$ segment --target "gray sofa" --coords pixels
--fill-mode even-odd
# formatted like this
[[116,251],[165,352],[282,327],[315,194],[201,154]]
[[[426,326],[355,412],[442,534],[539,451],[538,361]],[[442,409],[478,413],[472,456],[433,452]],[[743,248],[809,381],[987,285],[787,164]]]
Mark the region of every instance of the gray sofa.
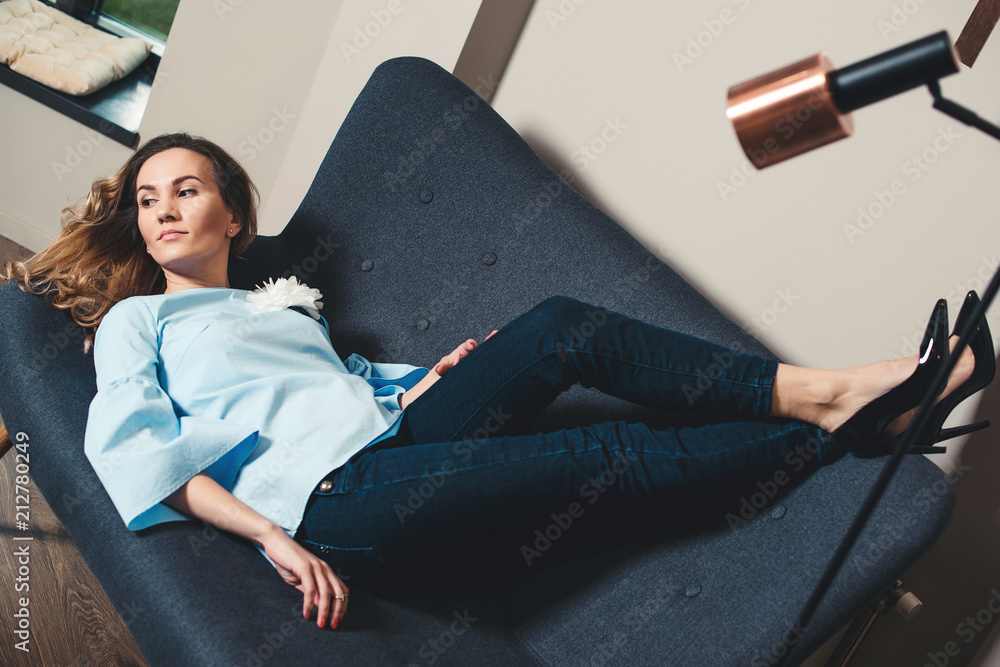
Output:
[[[793,623],[884,462],[844,457],[820,468],[807,453],[774,474],[673,497],[664,506],[617,520],[601,517],[564,531],[531,565],[498,583],[488,576],[473,590],[432,586],[428,592],[400,595],[353,585],[350,614],[336,632],[301,621],[301,594],[285,584],[250,544],[198,522],[166,524],[138,533],[127,531],[82,452],[83,432],[95,382],[91,356],[81,354],[82,334],[66,316],[9,284],[0,289],[0,411],[12,432],[25,431],[31,439],[32,476],[112,600],[133,602],[129,628],[150,665],[343,665],[684,665],[773,664],[788,651],[791,665],[802,661],[913,564],[942,533],[954,507],[954,493],[946,475],[923,457],[908,458],[804,637]],[[269,277],[294,274],[322,291],[334,345],[343,358],[355,351],[372,360],[430,365],[468,336],[480,338],[547,296],[561,293],[756,354],[771,353],[551,171],[492,109],[454,77],[426,60],[405,57],[382,64],[360,95],[293,218],[279,236],[258,238],[231,270],[233,286],[248,288]],[[542,416],[541,428],[611,419],[690,420],[690,415],[659,415],[583,389],[568,391]]]

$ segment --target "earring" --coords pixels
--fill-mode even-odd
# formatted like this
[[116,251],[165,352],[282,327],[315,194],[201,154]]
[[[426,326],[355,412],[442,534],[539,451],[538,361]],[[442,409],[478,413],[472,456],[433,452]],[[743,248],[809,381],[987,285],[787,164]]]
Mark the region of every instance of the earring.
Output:
[[234,233],[234,231],[231,227],[228,231],[229,235],[233,235]]

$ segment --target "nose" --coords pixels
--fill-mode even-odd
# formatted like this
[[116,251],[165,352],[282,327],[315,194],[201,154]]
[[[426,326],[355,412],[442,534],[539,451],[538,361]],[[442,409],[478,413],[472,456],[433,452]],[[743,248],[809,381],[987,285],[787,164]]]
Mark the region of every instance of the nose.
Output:
[[177,210],[175,202],[173,198],[168,196],[158,200],[156,213],[157,219],[161,222],[175,221],[177,218]]

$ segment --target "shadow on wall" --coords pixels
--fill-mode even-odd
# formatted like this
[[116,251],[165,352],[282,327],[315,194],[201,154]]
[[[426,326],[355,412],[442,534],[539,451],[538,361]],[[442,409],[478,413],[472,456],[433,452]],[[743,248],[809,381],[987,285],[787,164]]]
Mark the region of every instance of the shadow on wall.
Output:
[[477,92],[489,104],[497,89],[533,7],[535,0],[483,0],[457,62],[453,74],[464,83]]
[[568,157],[552,147],[545,139],[529,130],[521,134],[521,135],[535,153],[569,185],[614,220],[623,226],[621,220],[609,206],[602,200],[598,196],[587,180],[579,175],[575,160],[573,155]]

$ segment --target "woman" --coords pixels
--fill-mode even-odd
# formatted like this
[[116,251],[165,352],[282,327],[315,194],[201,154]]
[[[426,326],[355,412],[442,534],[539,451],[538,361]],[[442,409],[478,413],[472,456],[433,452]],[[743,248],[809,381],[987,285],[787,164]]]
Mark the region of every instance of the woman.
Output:
[[[945,302],[935,308],[919,357],[835,371],[798,368],[734,351],[562,297],[550,298],[478,343],[469,338],[430,370],[401,365],[372,364],[354,354],[343,363],[331,346],[315,290],[290,282],[249,293],[228,288],[228,261],[248,246],[256,233],[256,191],[243,169],[213,143],[181,134],[157,137],[140,148],[114,177],[96,181],[85,204],[66,211],[63,231],[50,247],[24,263],[8,265],[8,274],[92,330],[98,387],[88,418],[85,450],[129,529],[195,516],[254,542],[284,579],[303,593],[303,615],[336,629],[348,607],[348,589],[332,568],[387,573],[426,549],[461,543],[463,527],[500,525],[592,493],[642,499],[662,492],[752,473],[779,463],[794,448],[808,446],[826,461],[848,449],[861,456],[882,455],[908,424],[921,393],[949,355]],[[532,433],[530,423],[559,392],[578,382],[654,408],[698,412],[729,420],[702,428],[655,430],[642,424],[614,422],[549,433]],[[932,443],[954,405],[993,379],[992,341],[984,320],[941,395],[922,446]],[[565,340],[567,330],[590,321],[596,332],[581,343]],[[707,386],[694,382],[711,360],[722,360]],[[409,493],[425,484],[419,503],[408,503]]]

